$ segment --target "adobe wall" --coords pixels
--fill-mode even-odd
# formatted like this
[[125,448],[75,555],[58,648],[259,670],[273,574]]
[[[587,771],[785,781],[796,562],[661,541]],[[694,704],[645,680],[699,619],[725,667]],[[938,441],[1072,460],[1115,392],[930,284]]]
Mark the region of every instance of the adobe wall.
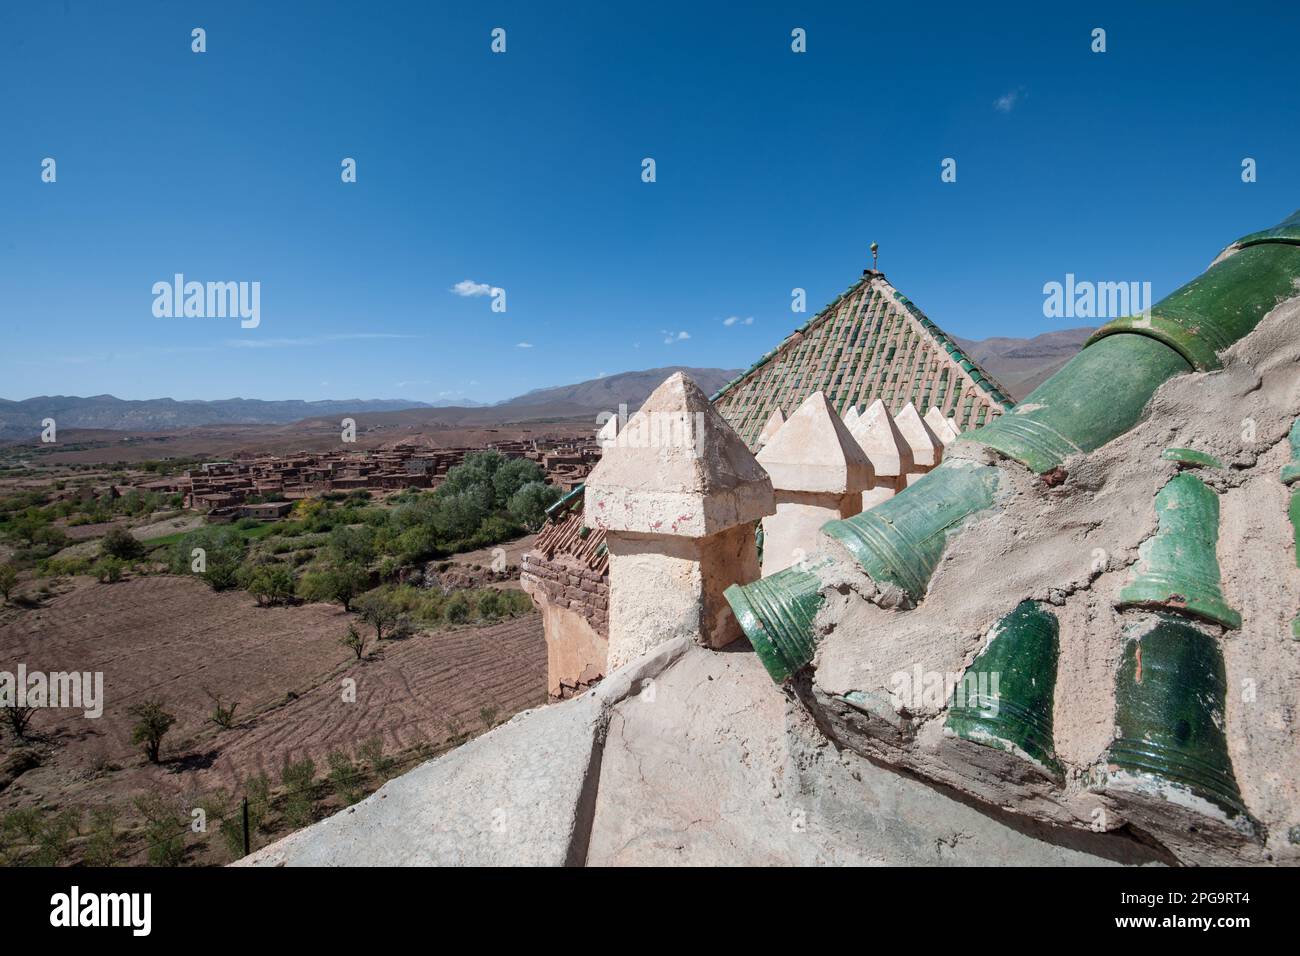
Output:
[[522,587],[542,612],[548,650],[548,694],[552,701],[571,697],[599,681],[605,674],[608,649],[608,615],[609,593],[608,580],[602,571],[596,571],[569,555],[557,555],[549,560],[535,551],[523,555],[520,580]]

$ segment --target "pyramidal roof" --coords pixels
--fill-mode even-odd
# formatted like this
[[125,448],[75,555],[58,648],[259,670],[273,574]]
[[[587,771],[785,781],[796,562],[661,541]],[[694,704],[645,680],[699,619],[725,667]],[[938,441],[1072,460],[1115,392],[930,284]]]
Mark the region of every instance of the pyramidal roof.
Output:
[[750,447],[756,446],[759,434],[776,408],[798,408],[814,391],[822,390],[833,408],[841,414],[881,399],[892,414],[897,414],[910,402],[919,408],[937,407],[945,417],[952,416],[961,432],[977,427],[1014,405],[1003,388],[876,270],[867,269],[859,280],[817,315],[713,396],[714,404]]

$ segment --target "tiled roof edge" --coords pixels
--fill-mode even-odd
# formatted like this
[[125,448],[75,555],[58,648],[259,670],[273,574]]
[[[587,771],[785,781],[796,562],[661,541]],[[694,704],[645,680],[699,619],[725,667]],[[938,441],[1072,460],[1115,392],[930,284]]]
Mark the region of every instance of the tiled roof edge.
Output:
[[974,371],[969,374],[973,381],[984,388],[1006,409],[1013,407],[1015,402],[1009,398],[1004,387],[922,311],[902,293],[885,283],[893,293],[893,298],[910,313],[943,350],[947,352],[959,364],[963,361],[970,363]]
[[710,402],[715,402],[764,366],[788,345],[793,337],[808,331],[816,324],[829,318],[837,307],[849,296],[879,273],[873,273],[869,270],[863,273],[863,277],[855,282],[806,322],[786,336],[773,349],[766,353],[738,376],[725,384],[710,397]]

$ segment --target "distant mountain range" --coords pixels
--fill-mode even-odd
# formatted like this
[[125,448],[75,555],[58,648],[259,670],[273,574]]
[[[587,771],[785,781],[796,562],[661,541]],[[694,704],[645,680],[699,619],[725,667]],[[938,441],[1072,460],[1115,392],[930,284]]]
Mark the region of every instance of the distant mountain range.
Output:
[[479,424],[587,416],[603,410],[617,411],[621,402],[636,410],[654,388],[675,371],[684,370],[709,394],[734,377],[738,371],[675,366],[606,376],[571,385],[540,389],[491,405],[469,402],[458,405],[396,400],[265,401],[239,398],[211,401],[170,399],[122,400],[110,395],[87,397],[43,396],[17,401],[0,399],[0,440],[30,439],[40,433],[42,419],[53,418],[61,429],[98,429],[137,432],[157,432],[217,425],[283,425],[306,420],[330,418],[348,414],[364,415],[366,420],[427,421],[452,425]]
[[438,425],[454,427],[488,426],[515,423],[585,419],[593,421],[600,412],[618,413],[620,405],[626,405],[630,413],[639,408],[654,389],[675,372],[683,371],[698,383],[705,394],[711,394],[739,374],[739,370],[671,366],[608,375],[575,384],[537,389],[490,406],[415,409],[367,415],[366,425],[396,428],[413,428]]
[[[285,425],[302,421],[333,419],[345,414],[365,415],[368,423],[381,422],[393,425],[435,424],[466,426],[587,417],[603,411],[617,412],[621,403],[634,411],[665,378],[677,371],[685,371],[709,395],[741,373],[737,370],[671,366],[609,375],[573,384],[537,389],[492,405],[469,402],[455,404],[392,400],[267,401],[238,398],[212,401],[160,399],[124,400],[111,396],[42,396],[19,401],[0,399],[0,440],[30,439],[39,434],[43,418],[54,418],[60,428],[100,429],[137,432],[157,432],[217,425]],[[1044,333],[1029,339],[998,337],[975,341],[956,338],[957,343],[1019,400],[1063,365],[1081,348],[1092,328],[1078,328]]]
[[1020,401],[1072,358],[1095,329],[1091,327],[1080,327],[1045,333],[1028,339],[1020,338],[994,337],[981,340],[969,340],[953,337],[959,346],[999,382],[1016,401]]
[[675,372],[683,371],[695,381],[709,396],[739,374],[740,370],[671,366],[609,375],[575,384],[537,389],[508,400],[494,407],[524,408],[565,403],[578,405],[586,409],[617,409],[617,404],[626,403],[632,411],[639,407],[655,388]]
[[42,419],[53,418],[59,427],[135,431],[159,431],[225,424],[284,424],[315,416],[390,411],[418,406],[429,407],[417,402],[388,400],[268,401],[238,398],[210,401],[180,401],[169,398],[142,400],[121,400],[109,394],[89,397],[65,396],[41,396],[19,401],[0,399],[0,438],[27,438],[39,433]]

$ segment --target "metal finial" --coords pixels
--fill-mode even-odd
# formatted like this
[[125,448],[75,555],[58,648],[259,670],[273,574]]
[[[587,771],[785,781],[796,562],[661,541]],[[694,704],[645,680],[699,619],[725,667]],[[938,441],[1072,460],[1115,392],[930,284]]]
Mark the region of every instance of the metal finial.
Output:
[[879,248],[878,243],[873,241],[870,246],[870,250],[873,258],[873,271],[877,271],[878,249]]

